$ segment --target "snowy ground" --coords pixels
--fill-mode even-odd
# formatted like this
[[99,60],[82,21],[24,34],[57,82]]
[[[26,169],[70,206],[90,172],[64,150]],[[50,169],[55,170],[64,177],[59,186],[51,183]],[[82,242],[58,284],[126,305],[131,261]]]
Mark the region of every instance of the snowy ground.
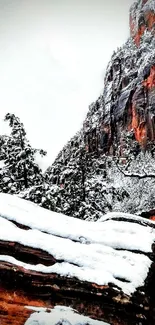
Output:
[[108,325],[108,324],[104,322],[91,319],[91,318],[80,315],[74,310],[68,307],[60,306],[56,306],[55,308],[50,310],[50,312],[46,312],[46,309],[42,308],[37,308],[29,307],[27,308],[38,312],[33,313],[30,317],[26,322],[25,325],[54,325],[58,324],[65,325]]
[[[116,213],[109,214],[105,216],[98,222],[88,222],[58,214],[39,207],[34,204],[11,195],[5,194],[0,194],[0,239],[17,242],[27,246],[42,249],[56,258],[58,262],[50,266],[46,266],[41,264],[35,265],[25,263],[18,260],[13,257],[5,255],[0,255],[0,261],[7,261],[12,264],[21,266],[26,269],[33,270],[44,273],[55,273],[69,277],[75,277],[83,281],[87,281],[101,285],[112,283],[122,289],[124,293],[131,295],[138,287],[143,285],[148,273],[152,261],[144,254],[139,254],[131,251],[151,252],[151,246],[155,239],[155,231],[152,227],[137,224],[132,222],[115,220],[120,216],[131,220],[135,219],[143,221],[143,219],[135,216]],[[11,221],[15,221],[21,224],[29,226],[31,230],[24,230],[14,225]],[[153,222],[147,221],[148,226]]]

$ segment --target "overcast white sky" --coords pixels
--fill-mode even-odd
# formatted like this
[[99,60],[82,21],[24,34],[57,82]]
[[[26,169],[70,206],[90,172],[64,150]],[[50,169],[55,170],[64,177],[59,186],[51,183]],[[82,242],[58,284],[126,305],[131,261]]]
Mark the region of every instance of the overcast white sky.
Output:
[[[73,136],[80,127],[88,109],[88,105],[97,98],[103,88],[103,78],[106,67],[112,53],[125,41],[129,34],[129,8],[134,0],[0,0],[0,120],[4,118],[5,113],[12,112],[19,116],[24,124],[31,144],[48,151],[48,156],[45,164],[50,164],[66,142]],[[1,134],[5,129],[4,123],[0,122]]]

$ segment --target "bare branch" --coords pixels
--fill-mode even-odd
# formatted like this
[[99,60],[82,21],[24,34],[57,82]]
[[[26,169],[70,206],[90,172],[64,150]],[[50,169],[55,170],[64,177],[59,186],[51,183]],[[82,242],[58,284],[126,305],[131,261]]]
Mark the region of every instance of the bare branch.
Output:
[[118,162],[115,161],[115,163],[119,171],[126,177],[136,178],[140,179],[151,178],[155,178],[155,174],[149,174],[145,173],[143,174],[133,173],[129,173],[122,170],[119,165]]

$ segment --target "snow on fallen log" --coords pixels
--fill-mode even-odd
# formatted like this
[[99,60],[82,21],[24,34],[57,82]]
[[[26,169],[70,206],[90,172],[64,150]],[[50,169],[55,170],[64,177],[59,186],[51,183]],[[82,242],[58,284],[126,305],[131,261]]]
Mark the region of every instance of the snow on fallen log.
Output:
[[70,306],[85,314],[97,319],[110,322],[112,324],[135,324],[139,321],[146,324],[151,324],[151,317],[153,317],[154,299],[154,293],[152,289],[154,282],[154,254],[155,226],[153,222],[129,214],[109,213],[98,222],[89,222],[54,213],[11,195],[0,194],[0,284],[8,290],[15,289],[28,297],[33,297],[42,301],[49,307],[59,304]]

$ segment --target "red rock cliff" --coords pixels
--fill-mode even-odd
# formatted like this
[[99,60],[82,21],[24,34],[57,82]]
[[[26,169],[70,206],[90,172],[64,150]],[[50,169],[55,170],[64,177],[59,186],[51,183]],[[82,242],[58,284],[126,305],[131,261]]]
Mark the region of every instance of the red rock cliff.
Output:
[[138,1],[131,7],[130,16],[130,30],[131,36],[134,40],[135,43],[138,47],[140,44],[141,38],[145,31],[150,31],[153,35],[155,31],[155,18],[154,5],[153,1],[145,0],[141,0],[143,1]]
[[[87,147],[89,151],[107,151],[113,153],[114,142],[121,145],[122,132],[126,132],[132,130],[136,139],[142,147],[146,147],[149,142],[154,143],[155,137],[155,54],[154,50],[155,46],[155,0],[137,0],[130,9],[130,31],[131,35],[126,44],[115,53],[113,55],[106,71],[104,93],[95,103],[90,106],[90,110],[84,124],[84,130]],[[96,142],[92,139],[95,137],[98,138]]]

